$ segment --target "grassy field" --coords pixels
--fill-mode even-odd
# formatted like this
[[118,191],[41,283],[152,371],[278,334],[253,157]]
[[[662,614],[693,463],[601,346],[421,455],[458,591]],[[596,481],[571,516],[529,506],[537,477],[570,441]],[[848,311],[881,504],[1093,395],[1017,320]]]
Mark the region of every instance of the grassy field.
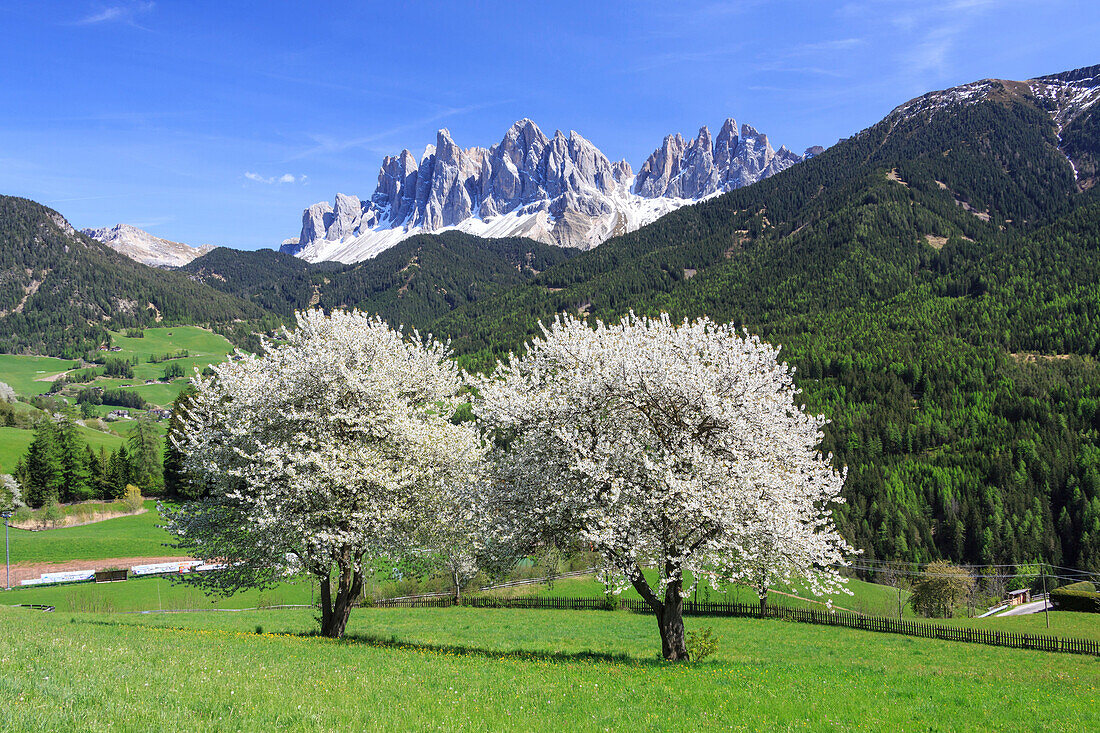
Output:
[[118,557],[166,556],[179,553],[163,545],[170,540],[168,534],[156,525],[164,523],[156,509],[155,501],[146,501],[147,513],[111,519],[91,524],[36,532],[12,529],[10,537],[11,562],[62,562],[68,560],[89,560]]
[[220,608],[225,609],[255,608],[282,605],[308,605],[314,603],[314,586],[308,580],[298,583],[285,583],[272,590],[244,590],[227,597],[210,597],[198,589],[166,578],[152,577],[138,577],[122,582],[65,584],[47,587],[20,587],[0,594],[0,605],[38,604],[55,606],[59,611],[82,613],[124,613],[155,610],[204,609]]
[[[223,361],[233,350],[233,346],[221,335],[193,326],[180,326],[168,328],[145,328],[143,338],[129,338],[117,333],[112,333],[112,345],[121,348],[119,352],[109,353],[112,358],[137,359],[133,379],[98,379],[94,384],[108,388],[118,388],[125,384],[138,393],[148,402],[162,406],[168,406],[186,385],[194,369]],[[174,380],[171,384],[144,385],[146,379],[161,379],[168,363],[179,364],[186,378]],[[185,350],[188,356],[174,359],[170,362],[148,363],[150,356],[160,358],[166,354],[175,354]]]
[[174,327],[152,328],[144,329],[142,338],[129,338],[119,333],[112,333],[111,338],[112,346],[121,348],[114,356],[125,358],[137,356],[142,364],[151,355],[160,356],[166,353],[172,354],[180,350],[187,350],[191,359],[206,359],[205,363],[223,360],[234,348],[224,337],[211,331],[195,326],[178,326]]
[[[832,603],[836,606],[871,615],[885,615],[897,617],[897,592],[886,586],[850,579],[847,585],[852,594],[837,594],[831,597]],[[525,596],[550,597],[604,597],[604,586],[592,576],[556,579],[550,584],[541,584],[518,586],[491,591],[492,595],[507,598]],[[799,608],[820,607],[829,597],[815,597],[803,588],[780,586],[770,596],[771,602]],[[754,591],[744,586],[730,585],[721,594],[704,585],[693,598],[701,601],[757,603],[758,599]],[[625,599],[640,599],[639,594],[632,588],[627,588],[618,597]],[[903,614],[909,618],[914,615],[912,609],[905,605]],[[655,571],[645,571],[651,582],[655,582]],[[781,592],[803,597],[807,600],[794,598]]]
[[19,395],[30,396],[46,392],[50,389],[50,382],[38,380],[70,370],[74,362],[70,360],[65,360],[48,357],[0,354],[0,381],[8,383]]
[[0,725],[4,730],[149,729],[260,730],[434,729],[455,730],[710,730],[1087,730],[1099,727],[1100,660],[883,635],[826,627],[747,619],[707,619],[722,641],[716,659],[699,664],[670,665],[656,661],[657,634],[651,618],[620,612],[555,612],[457,609],[371,610],[354,612],[346,641],[333,641],[301,635],[316,627],[309,611],[117,616],[0,610],[0,636],[11,641],[0,655]]
[[[0,472],[11,472],[19,458],[23,456],[33,440],[34,436],[33,430],[10,427],[0,427]],[[109,452],[117,449],[124,442],[124,438],[118,435],[103,432],[83,427],[78,427],[80,434],[88,445],[98,453],[102,446]]]
[[1020,633],[1037,634],[1074,638],[1083,638],[1100,640],[1100,614],[1059,611],[1050,611],[1049,616],[1049,629],[1043,613],[1001,617],[941,620],[937,623],[999,631]]

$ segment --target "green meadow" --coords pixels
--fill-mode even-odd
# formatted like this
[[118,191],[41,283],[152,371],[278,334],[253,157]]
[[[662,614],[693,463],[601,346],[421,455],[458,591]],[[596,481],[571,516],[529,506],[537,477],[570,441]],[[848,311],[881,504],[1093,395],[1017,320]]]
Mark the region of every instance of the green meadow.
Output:
[[707,625],[721,638],[718,655],[701,663],[667,664],[656,659],[657,633],[651,617],[626,613],[454,609],[366,609],[353,612],[347,640],[334,641],[308,635],[315,626],[311,610],[135,615],[42,613],[21,609],[0,609],[0,635],[8,641],[0,655],[0,728],[7,731],[38,730],[428,730],[926,730],[1095,730],[1100,724],[1100,659],[978,646],[768,620],[742,619],[688,619],[689,630]]
[[11,563],[32,562],[63,562],[69,560],[91,560],[121,557],[150,557],[175,555],[179,552],[165,546],[170,536],[160,526],[164,521],[157,511],[155,501],[145,501],[146,513],[120,517],[84,525],[36,531],[10,529]]
[[[804,588],[779,584],[769,596],[769,602],[800,608],[822,608],[830,600],[835,607],[848,609],[869,615],[897,616],[897,593],[893,588],[850,578],[845,586],[850,593],[839,593],[826,597],[814,596]],[[590,575],[577,577],[555,579],[549,584],[522,585],[492,590],[489,594],[503,598],[530,596],[557,598],[577,597],[600,598],[605,597],[605,586]],[[728,585],[719,592],[702,583],[691,600],[721,602],[758,603],[758,597],[752,589],[741,585]],[[640,600],[640,595],[629,586],[616,597],[624,599]],[[906,605],[903,610],[904,616],[915,616],[914,612]],[[656,582],[655,571],[645,571],[651,582]],[[689,572],[686,579],[692,579]]]
[[8,383],[19,395],[29,396],[47,392],[50,387],[50,381],[42,381],[47,377],[54,376],[69,370],[73,365],[73,361],[49,357],[0,354],[0,381]]
[[[34,438],[34,430],[11,427],[0,427],[0,472],[11,472],[20,458],[24,455]],[[124,438],[116,434],[104,432],[83,427],[78,427],[79,433],[88,445],[98,453],[101,447],[109,453],[124,443]]]
[[204,609],[236,609],[259,608],[282,605],[312,605],[315,601],[315,585],[308,580],[296,583],[284,583],[273,589],[266,590],[246,589],[227,597],[207,595],[199,589],[168,578],[156,577],[134,577],[124,582],[102,583],[77,583],[43,587],[21,587],[0,595],[0,605],[18,605],[29,604],[52,605],[59,611],[86,613],[90,612],[123,613],[163,610]]

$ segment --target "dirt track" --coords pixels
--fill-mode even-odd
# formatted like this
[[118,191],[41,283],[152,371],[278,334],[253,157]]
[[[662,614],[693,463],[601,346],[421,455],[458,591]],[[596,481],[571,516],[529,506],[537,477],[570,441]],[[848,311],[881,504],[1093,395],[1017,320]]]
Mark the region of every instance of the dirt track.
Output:
[[[76,560],[53,563],[49,562],[19,563],[11,565],[11,583],[13,587],[18,586],[22,580],[36,578],[45,573],[60,572],[80,570],[98,570],[114,568],[127,568],[139,565],[191,560],[192,558],[184,556],[162,556],[158,557],[134,557],[112,558],[96,560]],[[6,578],[3,574],[4,566],[0,564],[0,587]]]

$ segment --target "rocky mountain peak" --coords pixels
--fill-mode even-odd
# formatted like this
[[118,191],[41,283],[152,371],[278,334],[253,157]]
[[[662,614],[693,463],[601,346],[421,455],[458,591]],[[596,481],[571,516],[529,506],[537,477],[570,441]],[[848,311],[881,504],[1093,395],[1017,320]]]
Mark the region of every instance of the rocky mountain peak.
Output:
[[661,147],[654,152],[639,171],[633,187],[633,193],[648,198],[669,197],[693,200],[747,185],[786,169],[803,158],[784,147],[777,151],[773,151],[766,135],[747,124],[741,125],[739,134],[735,119],[728,118],[713,139],[707,126],[701,127],[696,137],[686,143],[680,134],[666,136]]
[[212,244],[195,247],[158,237],[131,225],[119,223],[113,227],[82,229],[82,233],[141,263],[156,267],[180,267],[215,248]]
[[781,170],[801,158],[785,148],[773,153],[766,137],[744,125],[739,137],[734,119],[726,119],[716,139],[705,124],[691,141],[678,134],[668,135],[635,176],[627,161],[613,162],[579,132],[556,130],[549,138],[532,120],[525,118],[515,121],[493,147],[460,148],[446,128],[438,130],[434,146],[429,144],[418,160],[408,149],[382,160],[374,192],[368,200],[339,193],[333,203],[323,202],[305,209],[299,242],[281,249],[312,260],[335,259],[350,262],[370,257],[413,234],[452,227],[487,236],[526,236],[562,246],[594,247],[613,234],[634,229],[689,201],[736,187]]

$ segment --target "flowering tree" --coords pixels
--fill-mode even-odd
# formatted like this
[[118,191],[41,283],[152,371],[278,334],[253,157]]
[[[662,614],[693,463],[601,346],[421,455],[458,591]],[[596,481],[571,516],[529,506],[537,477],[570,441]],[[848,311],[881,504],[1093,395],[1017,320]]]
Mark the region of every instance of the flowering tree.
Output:
[[435,509],[428,512],[418,536],[420,546],[435,555],[441,568],[452,584],[455,604],[461,601],[461,589],[479,572],[478,551],[478,537],[480,524],[473,508],[466,504],[469,493],[448,492],[441,495],[435,505]]
[[305,570],[320,580],[322,634],[339,638],[374,560],[407,550],[439,485],[464,479],[479,464],[482,449],[473,429],[449,422],[462,379],[443,344],[403,336],[379,319],[355,313],[308,311],[297,315],[297,328],[264,345],[261,355],[240,354],[213,369],[213,377],[194,377],[195,394],[183,411],[180,428],[173,434],[187,479],[202,483],[205,495],[169,513],[169,527],[179,540],[177,546],[203,559],[225,562],[227,570],[189,576],[215,593],[273,584],[289,573]]
[[[828,506],[838,499],[844,478],[817,449],[825,419],[804,414],[797,406],[791,370],[777,360],[778,349],[705,318],[673,327],[667,316],[650,320],[629,315],[617,325],[595,324],[594,328],[571,317],[560,318],[529,345],[524,356],[512,356],[479,385],[480,397],[474,409],[496,445],[495,468],[485,502],[499,517],[498,532],[522,550],[553,539],[574,539],[591,545],[635,589],[656,614],[665,659],[687,659],[681,605],[700,577],[715,585],[744,578],[760,557],[783,558],[782,574],[797,569],[821,588],[841,582],[834,567],[850,549],[835,531]],[[645,577],[643,567],[656,565],[655,583]]]
[[19,483],[11,474],[0,474],[0,511],[8,512],[12,512],[16,509],[25,505],[22,499],[22,491]]

